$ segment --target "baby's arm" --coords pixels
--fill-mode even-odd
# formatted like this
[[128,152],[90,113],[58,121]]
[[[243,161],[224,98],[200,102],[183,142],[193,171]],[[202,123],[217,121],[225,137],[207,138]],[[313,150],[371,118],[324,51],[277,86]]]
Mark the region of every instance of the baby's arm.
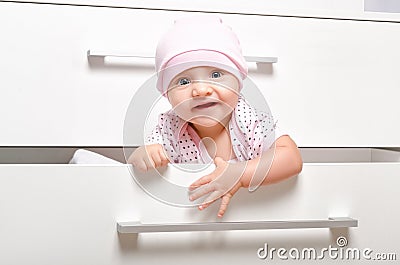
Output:
[[[303,163],[300,152],[295,143],[289,136],[285,135],[278,138],[275,143],[275,151],[271,148],[264,152],[261,157],[249,161],[240,180],[243,187],[254,187],[254,180],[251,182],[252,178],[259,180],[262,180],[261,185],[266,185],[279,182],[292,176],[294,176],[300,173],[302,169]],[[272,155],[274,159],[271,159]],[[268,172],[269,165],[270,167]]]
[[231,164],[223,160],[219,157],[215,158],[216,166],[216,170],[210,174],[199,179],[190,186],[189,190],[194,191],[189,198],[195,200],[207,194],[211,194],[199,208],[201,210],[207,207],[218,198],[222,198],[218,216],[222,217],[226,210],[232,196],[242,187],[249,187],[254,188],[254,181],[257,185],[266,185],[278,182],[295,175],[301,172],[303,162],[299,151],[295,143],[290,137],[285,135],[278,138],[275,142],[275,149],[271,148],[267,150],[259,157],[252,160]]
[[144,172],[150,169],[159,167],[167,165],[169,161],[167,157],[161,144],[152,144],[150,145],[145,145],[140,147],[136,149],[128,159],[128,163],[131,163],[135,167]]

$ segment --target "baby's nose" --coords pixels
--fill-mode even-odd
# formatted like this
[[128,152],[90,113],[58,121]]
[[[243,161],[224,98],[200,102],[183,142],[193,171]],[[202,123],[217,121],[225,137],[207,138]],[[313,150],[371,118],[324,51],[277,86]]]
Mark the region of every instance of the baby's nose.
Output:
[[212,89],[211,85],[205,82],[200,82],[202,81],[193,83],[193,88],[192,93],[194,97],[197,96],[208,96],[212,94],[213,93],[213,89]]

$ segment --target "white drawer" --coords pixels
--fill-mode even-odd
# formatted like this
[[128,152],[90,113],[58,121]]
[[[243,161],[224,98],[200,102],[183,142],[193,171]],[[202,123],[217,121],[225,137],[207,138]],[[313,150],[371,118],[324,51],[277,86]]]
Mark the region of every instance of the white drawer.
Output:
[[[142,234],[138,236],[116,233],[116,221],[140,220],[145,223],[175,223],[216,221],[216,204],[201,212],[196,209],[172,207],[153,199],[140,189],[133,180],[126,166],[74,165],[0,165],[0,210],[2,214],[0,247],[2,248],[0,264],[133,264],[161,263],[166,264],[203,264],[224,259],[232,264],[258,263],[257,250],[267,243],[270,248],[310,248],[337,247],[335,242],[338,236],[345,236],[349,242],[348,247],[362,249],[369,248],[376,252],[396,252],[400,233],[398,226],[400,216],[397,210],[400,162],[350,162],[361,158],[355,157],[342,163],[305,163],[301,175],[284,182],[261,188],[254,193],[242,189],[234,197],[223,221],[322,219],[333,216],[348,216],[359,220],[359,227],[346,229],[314,229],[196,232]],[[350,260],[348,264],[364,264],[365,260]],[[326,264],[338,262],[327,257],[321,263]],[[171,174],[180,172],[170,166]],[[290,259],[284,262],[297,262]],[[393,264],[389,261],[381,264]],[[275,256],[275,262],[280,260]]]
[[262,91],[281,127],[289,132],[299,146],[306,147],[355,147],[382,146],[391,147],[400,146],[400,127],[397,119],[400,115],[398,100],[400,96],[400,75],[398,75],[400,56],[400,23],[382,23],[336,20],[227,15],[222,18],[238,32],[245,53],[268,54],[278,57],[278,62],[257,72],[251,72],[251,76]]
[[[176,17],[188,14],[184,12],[130,9],[9,3],[0,3],[0,21],[3,38],[0,48],[8,52],[3,54],[0,66],[2,76],[0,83],[3,95],[0,99],[0,112],[9,114],[2,116],[1,121],[3,128],[0,146],[123,146],[124,118],[133,94],[154,72],[152,65],[134,64],[108,64],[100,60],[87,61],[86,52],[90,49],[133,52],[139,54],[153,54],[158,40]],[[398,48],[400,44],[400,25],[396,23],[383,23],[261,16],[229,15],[220,15],[239,34],[246,55],[277,56],[279,63],[251,69],[250,76],[261,89],[281,127],[293,137],[300,147],[400,147],[400,126],[395,120],[400,114],[397,102],[399,95],[400,78],[397,72],[400,55]],[[146,117],[141,104],[135,106],[130,121],[135,129],[140,128]],[[142,144],[142,135],[135,130],[128,144],[135,145]],[[144,100],[144,104],[152,104],[157,93],[154,88]]]
[[[29,2],[67,4],[76,5],[85,5],[115,7],[146,8],[212,12],[266,15],[293,16],[330,18],[368,20],[391,21],[400,21],[399,6],[392,0],[337,0],[333,2],[329,0],[282,0],[278,1],[272,0],[254,0],[245,3],[240,0],[223,1],[201,0],[183,1],[185,0],[172,0],[168,1],[156,0],[62,0],[20,0],[17,2]],[[375,8],[378,1],[382,7],[391,7],[391,9],[383,8]]]
[[170,25],[162,21],[172,22],[177,13],[123,9],[8,3],[0,3],[0,19],[2,39],[0,46],[3,51],[0,67],[1,76],[0,85],[2,92],[0,99],[0,112],[4,114],[1,118],[2,129],[0,144],[4,146],[122,146],[122,138],[125,113],[131,98],[137,88],[145,82],[154,72],[154,65],[108,64],[98,60],[89,61],[86,55],[88,50],[93,47],[106,50],[113,49],[134,51],[140,54],[154,54],[157,41]]

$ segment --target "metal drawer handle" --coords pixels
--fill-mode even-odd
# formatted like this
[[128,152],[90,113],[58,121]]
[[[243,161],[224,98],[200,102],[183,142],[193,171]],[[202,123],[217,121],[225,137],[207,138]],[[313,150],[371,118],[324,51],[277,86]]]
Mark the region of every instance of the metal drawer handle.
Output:
[[185,223],[177,224],[179,223],[165,224],[143,224],[139,221],[123,222],[117,222],[117,229],[119,233],[140,233],[163,232],[174,232],[209,231],[245,230],[276,229],[294,229],[317,228],[339,228],[358,227],[358,220],[347,217],[335,217],[324,220],[308,220],[274,221],[260,221],[238,222],[219,222],[197,223]]
[[[92,50],[88,50],[87,53],[88,58],[91,57],[122,57],[131,58],[150,59],[154,59],[154,56],[142,55],[138,55],[123,53],[115,53],[99,51]],[[246,61],[248,62],[265,63],[277,63],[278,59],[277,57],[271,57],[251,56],[244,56]]]

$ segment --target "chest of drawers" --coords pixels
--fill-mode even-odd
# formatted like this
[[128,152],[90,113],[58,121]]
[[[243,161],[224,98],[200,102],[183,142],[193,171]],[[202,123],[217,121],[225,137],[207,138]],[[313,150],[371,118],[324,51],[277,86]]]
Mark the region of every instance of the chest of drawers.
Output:
[[[345,236],[351,247],[370,248],[377,252],[395,252],[399,235],[397,224],[400,217],[396,210],[400,168],[400,155],[395,149],[400,147],[400,127],[397,121],[400,111],[397,105],[399,96],[400,28],[397,14],[365,14],[356,16],[352,8],[345,16],[345,4],[326,11],[321,0],[319,8],[310,8],[312,0],[302,9],[299,3],[290,9],[273,1],[265,1],[265,10],[260,0],[246,7],[233,0],[231,7],[221,1],[212,6],[208,2],[169,1],[171,6],[155,1],[84,1],[80,2],[60,1],[29,3],[2,1],[0,5],[0,31],[2,35],[0,70],[1,155],[8,164],[0,165],[0,209],[2,213],[0,245],[4,251],[0,258],[0,264],[77,264],[187,263],[228,262],[235,264],[266,262],[257,258],[257,250],[267,243],[272,247],[322,248],[335,243],[338,236]],[[87,51],[104,51],[111,55],[120,53],[153,56],[156,43],[176,17],[190,15],[197,11],[219,11],[219,16],[239,34],[245,55],[278,57],[277,64],[250,64],[250,78],[257,86],[257,94],[248,87],[244,92],[252,103],[262,93],[281,127],[291,135],[301,149],[305,164],[301,174],[284,182],[261,188],[253,194],[242,189],[235,197],[223,221],[318,219],[337,216],[349,216],[359,220],[359,228],[332,229],[163,233],[131,235],[118,233],[116,227],[118,221],[140,220],[144,223],[215,222],[216,204],[205,212],[163,204],[147,195],[133,180],[126,165],[65,165],[72,150],[78,147],[90,147],[105,154],[126,145],[133,147],[141,144],[143,136],[137,129],[145,124],[146,110],[157,97],[156,89],[143,90],[143,85],[155,74],[151,61],[104,56],[87,57]],[[132,105],[131,100],[138,90],[143,93],[141,105]],[[127,132],[132,135],[126,143],[122,135]],[[363,260],[353,260],[351,264],[363,264]],[[336,262],[325,258],[324,265]],[[181,174],[172,168],[169,174]],[[387,147],[395,150],[383,150],[379,147]]]

